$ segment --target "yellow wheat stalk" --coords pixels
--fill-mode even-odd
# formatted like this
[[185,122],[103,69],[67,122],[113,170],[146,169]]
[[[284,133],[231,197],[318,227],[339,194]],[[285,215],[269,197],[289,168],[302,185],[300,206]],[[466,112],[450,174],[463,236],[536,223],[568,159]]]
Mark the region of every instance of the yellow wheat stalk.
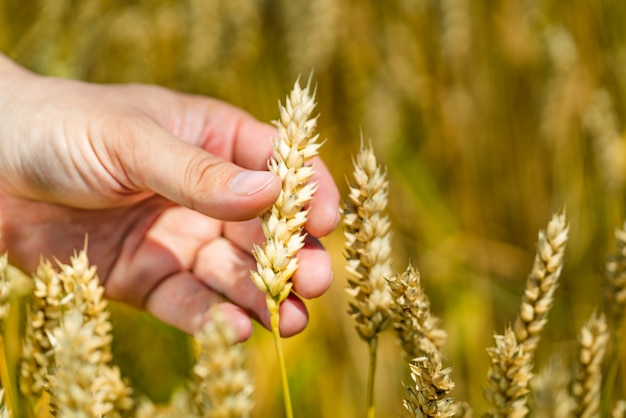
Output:
[[495,335],[496,346],[487,349],[492,361],[488,374],[489,385],[484,391],[484,395],[491,406],[491,417],[523,417],[528,413],[527,400],[529,380],[532,376],[533,357],[539,341],[540,333],[547,321],[547,315],[552,305],[563,263],[565,247],[569,235],[564,213],[557,213],[552,217],[545,230],[539,231],[536,253],[533,268],[527,279],[518,315],[512,329],[507,326],[504,335]]
[[316,103],[309,82],[303,90],[297,80],[284,105],[280,105],[280,119],[274,122],[278,129],[278,137],[271,139],[275,157],[269,160],[269,169],[281,179],[282,189],[277,200],[268,212],[262,216],[262,224],[267,241],[263,247],[255,246],[253,252],[257,266],[256,271],[251,272],[252,281],[266,294],[266,300],[271,320],[271,327],[280,364],[287,415],[291,416],[291,405],[282,350],[280,346],[279,319],[279,304],[286,299],[292,288],[291,278],[298,267],[297,252],[303,247],[305,238],[304,227],[307,217],[308,211],[305,207],[312,197],[317,188],[316,184],[310,181],[314,173],[312,166],[307,163],[317,155],[321,144],[317,142],[320,136],[315,133],[317,117],[312,116]]
[[368,343],[370,355],[367,389],[368,417],[375,417],[374,388],[378,334],[388,326],[392,317],[393,300],[387,281],[391,276],[391,247],[390,222],[385,212],[388,202],[388,184],[385,171],[378,164],[372,148],[362,145],[354,161],[353,181],[348,181],[349,193],[343,209],[344,214],[343,221],[344,226],[346,267],[349,274],[347,291],[350,297],[349,306],[349,313],[354,320],[356,330],[360,337]]

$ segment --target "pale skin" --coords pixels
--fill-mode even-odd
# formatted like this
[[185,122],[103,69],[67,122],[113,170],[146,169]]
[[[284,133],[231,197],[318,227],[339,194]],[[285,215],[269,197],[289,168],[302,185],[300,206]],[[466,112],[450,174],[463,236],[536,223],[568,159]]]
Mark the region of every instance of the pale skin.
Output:
[[[109,298],[146,309],[156,317],[189,333],[196,332],[218,308],[236,328],[242,341],[252,333],[252,318],[269,327],[265,296],[250,280],[250,270],[256,268],[250,249],[264,240],[258,216],[270,207],[280,192],[280,180],[267,170],[267,160],[271,153],[270,137],[277,135],[275,129],[237,108],[220,101],[146,85],[98,85],[37,75],[23,69],[0,53],[0,251],[9,250],[9,261],[26,272],[33,272],[42,256],[67,262],[76,249],[82,249],[87,235],[89,261],[96,266]],[[312,160],[319,189],[310,204],[307,245],[299,253],[300,267],[293,278],[295,292],[281,306],[281,335],[290,336],[303,331],[309,319],[302,298],[316,298],[328,290],[332,277],[330,258],[317,239],[331,233],[338,225],[339,192],[322,160]]]

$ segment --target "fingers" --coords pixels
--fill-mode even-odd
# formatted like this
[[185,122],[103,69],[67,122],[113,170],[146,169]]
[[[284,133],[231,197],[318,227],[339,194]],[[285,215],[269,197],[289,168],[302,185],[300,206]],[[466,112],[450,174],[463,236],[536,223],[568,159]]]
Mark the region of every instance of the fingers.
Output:
[[[221,294],[233,303],[241,307],[264,326],[269,328],[270,320],[264,293],[255,286],[250,277],[250,270],[255,269],[255,262],[248,252],[243,251],[232,245],[227,239],[217,239],[210,244],[202,248],[198,254],[197,261],[194,267],[194,273],[213,289]],[[302,301],[292,294],[281,304],[280,311],[281,316],[280,327],[281,335],[286,337],[294,335],[302,331],[308,323],[308,314]]]
[[131,134],[124,137],[110,140],[109,152],[113,155],[111,159],[117,163],[116,172],[124,174],[131,190],[150,190],[186,207],[196,210],[208,216],[224,220],[240,220],[251,219],[268,209],[277,198],[280,190],[280,181],[275,175],[267,171],[255,171],[242,169],[234,164],[223,160],[199,148],[179,140],[152,123],[135,121],[135,126]]
[[239,342],[248,339],[252,332],[252,324],[247,313],[240,308],[226,301],[219,295],[210,289],[201,281],[189,272],[183,271],[172,276],[161,282],[152,292],[146,302],[145,308],[156,317],[167,323],[191,334],[195,333],[201,330],[203,324],[218,310],[224,315],[228,323],[235,328]]
[[336,229],[340,219],[339,208],[340,195],[336,184],[326,166],[320,158],[315,158],[313,161],[314,174],[311,180],[319,186],[309,205],[309,214],[308,219],[305,225],[305,229],[312,235],[319,238],[327,235]]
[[[242,110],[220,101],[203,99],[196,96],[187,96],[187,103],[191,112],[204,115],[196,118],[205,121],[204,137],[202,141],[196,140],[191,142],[200,145],[214,154],[231,161],[240,166],[252,170],[265,170],[272,151],[270,138],[278,136],[276,128],[271,125],[261,122]],[[315,174],[312,180],[318,185],[318,189],[310,204],[309,219],[305,226],[308,232],[316,237],[326,236],[336,228],[339,218],[339,203],[340,197],[338,189],[327,167],[320,158],[316,157],[311,162],[314,168]]]
[[[298,253],[299,266],[292,279],[294,286],[294,291],[299,295],[307,299],[319,297],[327,291],[332,281],[332,270],[330,257],[318,239],[310,235],[305,238],[305,245]],[[259,218],[243,222],[226,223],[224,227],[224,237],[240,250],[249,254],[254,244],[262,246],[265,241]],[[256,268],[255,264],[250,268]]]

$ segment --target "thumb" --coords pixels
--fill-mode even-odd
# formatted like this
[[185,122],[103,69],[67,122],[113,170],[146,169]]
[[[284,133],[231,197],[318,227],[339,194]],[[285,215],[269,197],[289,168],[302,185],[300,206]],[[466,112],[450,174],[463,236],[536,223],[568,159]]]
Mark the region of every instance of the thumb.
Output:
[[270,208],[278,197],[281,187],[279,178],[273,172],[247,170],[221,159],[202,149],[181,140],[156,126],[150,128],[150,135],[136,135],[131,139],[125,138],[123,151],[119,146],[116,159],[122,165],[121,169],[134,189],[151,191],[179,204],[214,218],[227,221],[240,221],[254,218]]

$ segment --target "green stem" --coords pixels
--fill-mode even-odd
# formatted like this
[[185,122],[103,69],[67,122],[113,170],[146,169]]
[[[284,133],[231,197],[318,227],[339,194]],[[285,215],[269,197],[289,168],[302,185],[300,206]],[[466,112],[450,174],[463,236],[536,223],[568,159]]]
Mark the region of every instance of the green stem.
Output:
[[367,394],[367,403],[368,407],[367,418],[375,418],[375,402],[374,397],[375,377],[376,367],[377,345],[378,338],[375,336],[369,340],[369,369],[368,373]]
[[615,325],[616,332],[615,330],[613,337],[613,341],[611,345],[611,352],[610,354],[603,392],[603,398],[601,406],[601,410],[602,416],[608,416],[613,398],[614,387],[620,360],[619,354],[621,342],[621,330],[618,325]]
[[282,348],[279,327],[280,320],[279,313],[279,304],[270,297],[272,296],[267,296],[267,305],[270,313],[271,329],[275,345],[276,353],[277,353],[281,377],[286,416],[288,418],[293,418],[293,413],[290,394],[286,368],[284,356]]

